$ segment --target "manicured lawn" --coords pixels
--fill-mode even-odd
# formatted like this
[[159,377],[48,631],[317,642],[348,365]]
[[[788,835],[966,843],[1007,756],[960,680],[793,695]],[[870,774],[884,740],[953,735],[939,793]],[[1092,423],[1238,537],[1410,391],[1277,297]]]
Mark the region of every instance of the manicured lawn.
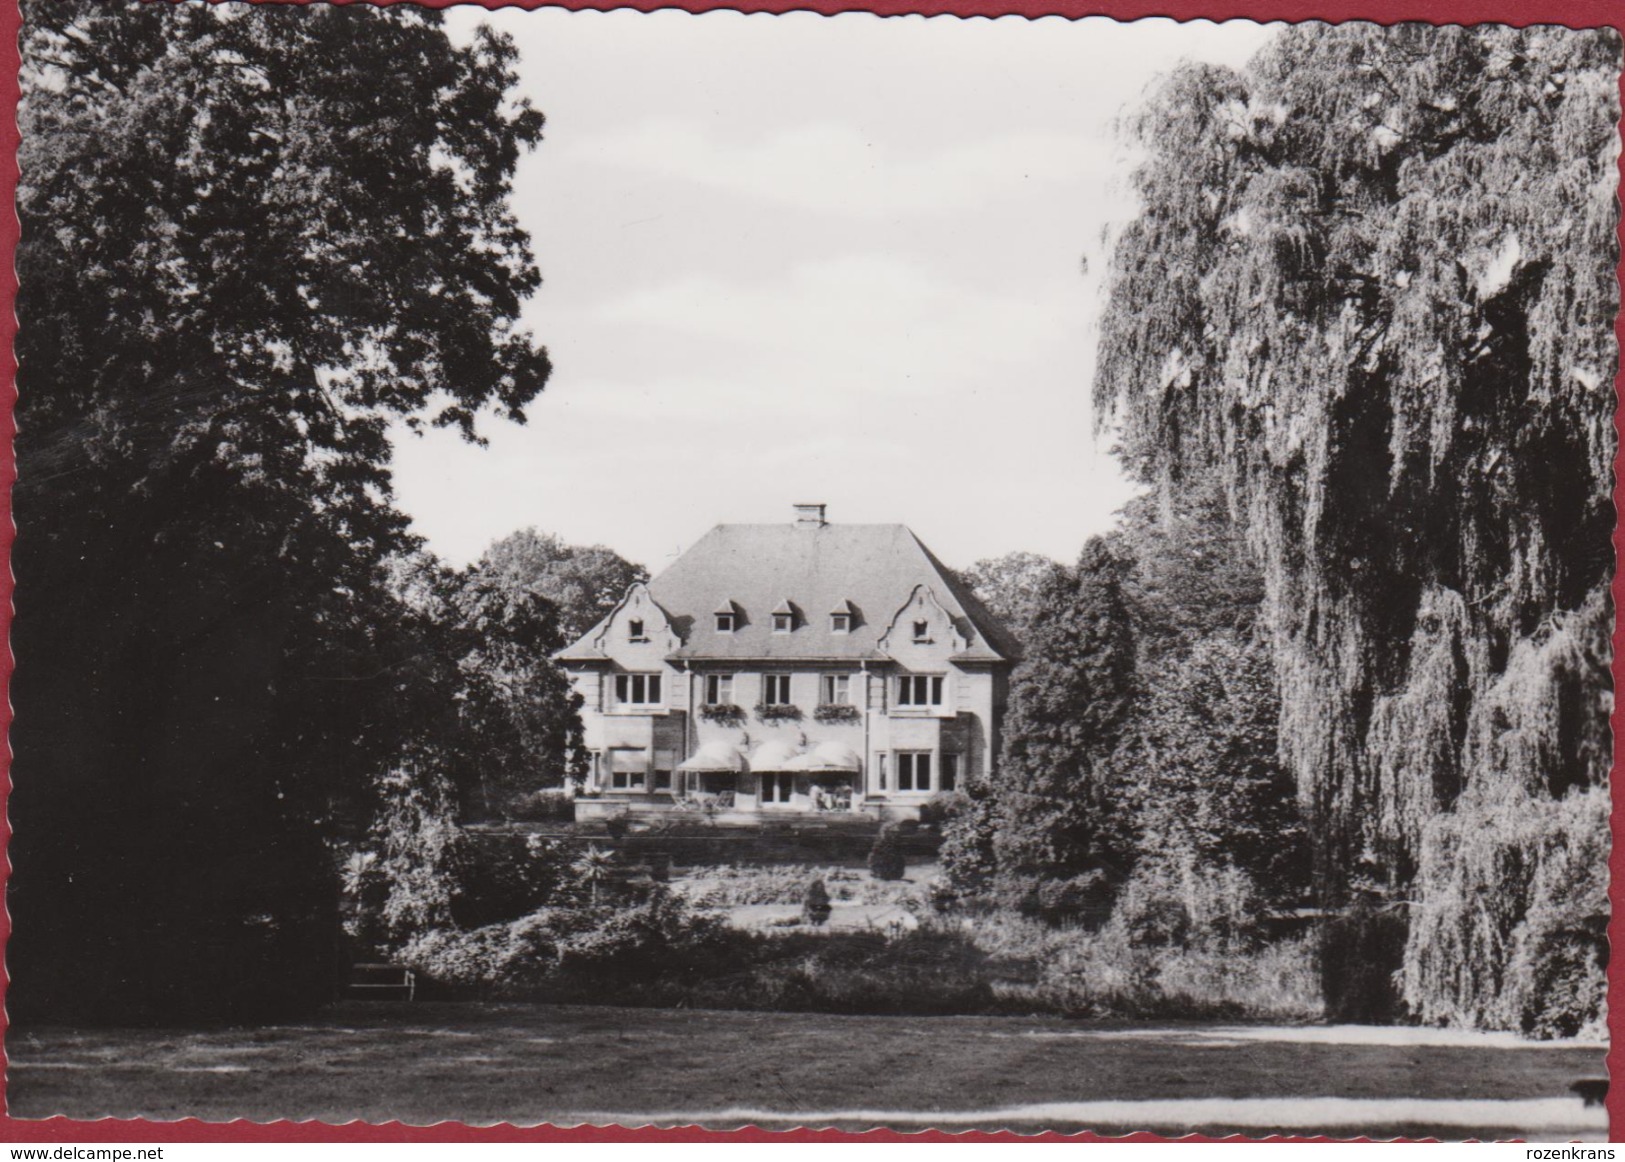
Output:
[[[1568,1088],[1578,1078],[1604,1075],[1602,1047],[1530,1044],[1508,1037],[1410,1031],[1197,1025],[1122,1026],[1038,1018],[964,1017],[919,1018],[482,1004],[348,1004],[308,1024],[199,1032],[168,1030],[13,1029],[8,1037],[10,1113],[21,1118],[114,1116],[401,1121],[703,1124],[715,1128],[754,1124],[979,1128],[1187,1132],[1197,1129],[1388,1136],[1597,1138],[1607,1131],[1600,1109],[1585,1109]],[[1200,1099],[1240,1099],[1215,1106]]]

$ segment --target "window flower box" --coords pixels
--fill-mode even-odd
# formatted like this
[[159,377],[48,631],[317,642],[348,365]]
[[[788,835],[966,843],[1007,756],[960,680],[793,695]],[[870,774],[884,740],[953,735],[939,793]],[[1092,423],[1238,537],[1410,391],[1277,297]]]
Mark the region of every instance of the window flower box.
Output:
[[803,716],[798,706],[793,705],[774,703],[758,703],[754,708],[755,714],[762,722],[771,724],[789,721],[799,721]]
[[701,705],[699,709],[699,716],[706,721],[726,726],[740,726],[746,721],[746,711],[741,707],[731,703]]
[[854,723],[860,720],[861,712],[857,706],[846,703],[820,703],[813,712],[813,716],[816,721],[827,724],[844,723]]

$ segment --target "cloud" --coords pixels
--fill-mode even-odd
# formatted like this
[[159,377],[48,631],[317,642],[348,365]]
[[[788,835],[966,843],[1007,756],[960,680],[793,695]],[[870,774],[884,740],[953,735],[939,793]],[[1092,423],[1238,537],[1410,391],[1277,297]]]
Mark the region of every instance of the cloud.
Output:
[[854,125],[806,124],[782,128],[754,141],[726,141],[692,118],[660,117],[568,147],[567,164],[595,163],[638,172],[663,181],[679,181],[791,208],[866,218],[972,211],[1040,187],[1052,188],[1074,183],[1090,171],[1108,167],[1113,146],[1103,134],[1099,139],[1034,131],[1003,134],[911,154],[872,140]]
[[847,255],[799,265],[779,279],[754,281],[695,274],[635,293],[601,306],[594,314],[602,322],[630,329],[659,329],[754,350],[772,367],[776,379],[829,391],[858,390],[908,396],[940,391],[946,383],[970,384],[1039,355],[1076,324],[1064,316],[1069,304],[1038,296],[1029,300],[939,278],[896,255]]

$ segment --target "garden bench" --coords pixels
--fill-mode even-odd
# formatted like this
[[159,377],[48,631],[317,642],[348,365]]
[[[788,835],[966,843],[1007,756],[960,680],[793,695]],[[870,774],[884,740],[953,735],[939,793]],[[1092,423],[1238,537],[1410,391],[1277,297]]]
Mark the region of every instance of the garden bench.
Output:
[[[398,999],[410,1002],[415,998],[416,979],[414,971],[403,966],[385,963],[360,963],[352,966],[352,978],[348,987],[351,993],[359,999]],[[396,994],[392,997],[381,994]]]

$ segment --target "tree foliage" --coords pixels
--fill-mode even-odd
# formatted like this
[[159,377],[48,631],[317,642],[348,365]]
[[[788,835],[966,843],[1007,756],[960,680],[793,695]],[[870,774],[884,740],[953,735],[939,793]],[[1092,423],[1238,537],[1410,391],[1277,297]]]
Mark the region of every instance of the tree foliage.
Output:
[[14,729],[12,1011],[141,1019],[149,1015],[242,1016],[326,996],[335,902],[325,841],[372,776],[395,768],[423,731],[446,659],[419,613],[398,601],[382,563],[412,544],[389,498],[387,426],[394,420],[450,426],[471,437],[482,407],[517,419],[548,376],[548,357],[516,323],[520,305],[540,279],[507,202],[515,159],[539,138],[542,117],[511,97],[513,45],[491,34],[456,48],[431,12],[367,6],[252,7],[28,0],[23,35],[17,522]]
[[1495,994],[1554,868],[1601,826],[1608,753],[1607,588],[1611,573],[1615,263],[1619,39],[1612,31],[1350,25],[1290,28],[1241,73],[1206,65],[1181,68],[1154,98],[1134,126],[1149,153],[1136,178],[1143,209],[1118,242],[1097,375],[1096,406],[1121,425],[1127,462],[1165,494],[1193,476],[1217,472],[1261,561],[1281,699],[1280,740],[1315,837],[1319,883],[1329,903],[1344,900],[1360,853],[1372,853],[1390,890],[1414,897],[1403,979],[1412,1009],[1424,1018],[1507,1024]]
[[424,749],[455,789],[461,818],[505,817],[522,799],[542,789],[580,781],[585,775],[579,711],[582,702],[550,655],[566,643],[555,604],[484,561],[465,570],[451,570],[422,555],[396,574],[412,573],[402,596],[414,603],[430,625],[445,664],[439,687],[439,710],[426,725]]
[[1190,475],[1176,494],[1141,496],[1125,508],[1113,540],[1130,563],[1124,584],[1135,636],[1137,683],[1132,717],[1115,760],[1133,818],[1138,858],[1177,862],[1182,869],[1164,882],[1188,882],[1192,875],[1242,872],[1255,886],[1250,898],[1261,904],[1299,904],[1306,888],[1306,837],[1291,776],[1280,763],[1277,724],[1281,705],[1262,621],[1263,581],[1257,560],[1231,520],[1227,501],[1216,479]]
[[1000,557],[981,560],[961,572],[961,577],[994,616],[1020,640],[1025,641],[1029,628],[1039,611],[1045,584],[1064,573],[1064,566],[1049,557],[1026,551],[1016,551]]
[[1308,885],[1308,846],[1291,776],[1278,761],[1276,728],[1279,706],[1271,657],[1265,644],[1227,631],[1203,638],[1159,671],[1136,715],[1134,737],[1117,761],[1132,775],[1127,793],[1132,795],[1139,853],[1186,859],[1194,866],[1216,871],[1228,867],[1245,872],[1263,898],[1287,905],[1298,905]]
[[549,600],[558,611],[559,631],[564,644],[573,642],[610,612],[634,582],[648,581],[648,569],[627,561],[606,546],[570,546],[556,536],[527,527],[492,544],[478,563],[480,571],[491,578],[501,578],[503,584]]
[[1067,879],[1123,860],[1123,838],[1111,824],[1121,816],[1110,761],[1130,712],[1133,694],[1134,644],[1123,588],[1124,563],[1097,537],[1086,546],[1075,569],[1048,575],[1038,588],[1025,661],[1013,678],[995,793],[998,805],[994,852],[1002,893],[1020,895],[1036,880]]

